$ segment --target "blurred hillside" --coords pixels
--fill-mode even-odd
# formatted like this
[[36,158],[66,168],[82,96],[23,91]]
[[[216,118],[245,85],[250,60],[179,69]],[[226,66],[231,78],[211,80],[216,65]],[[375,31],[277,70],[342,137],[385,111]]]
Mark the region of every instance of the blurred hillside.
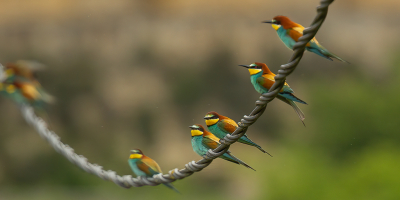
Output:
[[[285,15],[307,27],[314,18],[319,0],[298,1],[290,0],[273,1],[251,0],[244,1],[178,0],[171,1],[153,0],[142,1],[122,0],[58,0],[14,1],[0,0],[0,62],[4,64],[21,59],[37,60],[47,65],[47,70],[38,74],[43,87],[58,99],[56,103],[47,107],[51,128],[68,144],[91,161],[122,174],[131,174],[127,161],[130,148],[139,148],[158,162],[164,171],[183,167],[187,162],[201,159],[191,149],[189,126],[195,123],[204,123],[203,118],[208,111],[216,111],[237,120],[252,110],[259,95],[250,84],[248,71],[236,65],[264,61],[274,72],[290,58],[291,52],[283,45],[270,25],[259,23],[279,15]],[[299,105],[306,115],[305,129],[291,108],[278,101],[272,102],[258,122],[250,128],[247,135],[275,156],[271,158],[250,147],[238,144],[230,148],[234,154],[255,168],[257,172],[219,160],[203,171],[174,184],[183,194],[179,196],[162,186],[137,188],[126,190],[80,170],[56,152],[24,122],[15,104],[8,99],[0,97],[0,199],[109,199],[117,197],[121,199],[221,199],[400,199],[400,166],[400,140],[398,119],[400,95],[396,93],[400,80],[400,54],[398,0],[348,0],[333,2],[327,18],[317,35],[318,40],[331,51],[353,64],[332,62],[308,52],[288,81],[298,97],[307,102],[308,106]]]

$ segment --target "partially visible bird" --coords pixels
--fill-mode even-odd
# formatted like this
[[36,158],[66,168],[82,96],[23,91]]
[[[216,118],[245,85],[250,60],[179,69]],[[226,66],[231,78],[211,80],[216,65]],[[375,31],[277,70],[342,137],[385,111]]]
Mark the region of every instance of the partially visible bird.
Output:
[[[198,155],[203,156],[206,154],[209,149],[213,149],[217,148],[220,144],[219,142],[219,138],[218,138],[211,133],[205,130],[202,125],[196,124],[191,126],[190,126],[192,138],[191,141],[193,149]],[[232,155],[230,151],[228,149],[228,151],[219,157],[225,160],[238,164],[240,164],[255,171],[253,168],[244,162]]]
[[[144,155],[142,151],[139,149],[135,149],[130,151],[131,153],[129,157],[128,162],[134,174],[138,177],[140,176],[145,177],[153,177],[153,175],[157,174],[162,173],[161,169],[157,163],[152,159]],[[170,183],[163,183],[164,185],[178,193],[181,193]]]
[[[292,21],[286,16],[276,16],[271,20],[267,21],[263,21],[263,23],[268,23],[272,24],[272,27],[276,30],[278,35],[282,41],[289,49],[293,50],[294,45],[303,34],[304,27],[303,26]],[[334,58],[344,62],[349,63],[348,62],[334,54],[330,52],[324,47],[314,38],[306,45],[306,50],[307,50],[325,58],[331,60]]]
[[23,82],[15,81],[12,83],[2,83],[0,88],[1,94],[10,98],[18,104],[27,104],[40,109],[44,107],[46,103],[52,103],[54,100],[54,98],[46,92],[40,87],[38,88],[31,82]]
[[[275,82],[275,74],[271,72],[265,63],[256,62],[249,65],[238,65],[240,66],[248,68],[250,75],[251,82],[257,92],[261,93],[267,93],[271,87]],[[286,82],[285,83],[282,89],[278,94],[277,98],[286,103],[290,105],[295,111],[301,120],[304,126],[305,115],[298,106],[294,103],[297,102],[304,104],[308,104],[297,97],[293,94],[294,92]]]
[[3,87],[2,94],[9,97],[19,104],[25,103],[33,106],[36,108],[42,109],[46,103],[50,103],[54,102],[54,97],[47,93],[43,88],[34,75],[35,72],[44,68],[44,65],[34,61],[20,60],[14,63],[7,63],[2,74],[2,81]]
[[[238,126],[236,122],[229,118],[225,116],[221,115],[216,112],[212,111],[207,113],[204,118],[207,126],[211,133],[213,134],[220,139],[223,139],[227,134],[231,134],[232,133],[236,130]],[[245,133],[241,138],[239,138],[238,142],[252,146],[256,147],[257,148],[264,153],[266,153],[271,156],[270,154],[263,149],[259,145],[255,143],[250,139],[248,137]]]

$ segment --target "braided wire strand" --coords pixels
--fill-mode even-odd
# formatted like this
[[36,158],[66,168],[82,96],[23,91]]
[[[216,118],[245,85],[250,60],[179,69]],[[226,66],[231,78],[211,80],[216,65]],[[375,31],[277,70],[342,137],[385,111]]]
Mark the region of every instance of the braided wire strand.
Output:
[[6,78],[6,74],[4,72],[4,67],[0,62],[0,83],[4,81]]
[[[222,143],[215,150],[210,149],[202,159],[196,162],[192,161],[186,164],[184,169],[176,169],[171,170],[166,174],[157,174],[152,177],[140,177],[134,178],[130,175],[119,176],[115,171],[109,170],[105,171],[100,165],[90,163],[84,156],[76,154],[73,149],[67,145],[62,143],[58,135],[48,129],[45,121],[34,114],[33,108],[27,105],[21,105],[20,110],[27,123],[34,127],[40,136],[45,139],[57,152],[61,154],[74,164],[88,173],[96,175],[104,180],[111,181],[124,188],[139,187],[147,185],[154,186],[164,183],[168,183],[185,178],[207,167],[213,160],[226,152],[230,146],[246,133],[248,128],[263,114],[268,104],[276,97],[283,86],[287,76],[291,74],[296,68],[302,57],[307,43],[314,37],[326,18],[329,5],[335,0],[321,0],[320,4],[317,8],[317,14],[310,27],[303,30],[303,35],[294,46],[294,52],[288,63],[281,66],[275,78],[275,82],[267,93],[262,94],[256,102],[256,106],[250,114],[244,116],[239,123],[239,127],[231,134],[227,134],[220,142]],[[3,70],[0,70],[0,77],[3,77]]]

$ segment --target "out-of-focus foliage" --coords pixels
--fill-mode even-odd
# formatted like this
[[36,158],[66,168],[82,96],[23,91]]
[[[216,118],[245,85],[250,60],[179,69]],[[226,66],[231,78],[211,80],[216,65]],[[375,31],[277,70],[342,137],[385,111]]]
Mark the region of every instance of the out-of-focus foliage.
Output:
[[[248,71],[236,65],[265,61],[274,72],[290,58],[291,53],[279,40],[274,30],[261,22],[279,14],[287,15],[297,22],[307,26],[315,15],[316,0],[298,1],[289,0],[277,1],[250,0],[246,1],[212,1],[208,0],[144,1],[121,0],[113,1],[46,0],[30,1],[2,1],[0,8],[0,63],[7,63],[22,59],[37,60],[47,65],[47,70],[38,74],[43,87],[57,98],[57,103],[49,107],[48,113],[51,127],[68,144],[91,161],[122,174],[131,174],[127,161],[130,149],[139,148],[158,162],[164,171],[183,166],[189,161],[201,159],[191,150],[189,124],[202,123],[204,114],[213,110],[237,120],[252,110],[259,95],[250,84]],[[232,152],[257,170],[256,172],[217,159],[206,170],[173,184],[184,194],[178,195],[162,186],[124,189],[82,171],[58,154],[23,121],[16,105],[8,99],[0,97],[0,199],[145,199],[372,199],[399,199],[400,174],[399,169],[400,140],[398,119],[400,96],[397,91],[400,84],[400,43],[397,38],[400,33],[400,27],[394,25],[400,18],[396,9],[400,6],[398,1],[347,0],[334,2],[330,8],[328,16],[317,37],[324,46],[352,63],[352,65],[329,61],[308,52],[288,81],[298,97],[308,102],[308,106],[300,105],[306,116],[306,129],[299,121],[292,109],[279,101],[272,102],[260,120],[250,128],[248,135],[275,156],[270,157],[244,145],[236,144],[231,147]]]

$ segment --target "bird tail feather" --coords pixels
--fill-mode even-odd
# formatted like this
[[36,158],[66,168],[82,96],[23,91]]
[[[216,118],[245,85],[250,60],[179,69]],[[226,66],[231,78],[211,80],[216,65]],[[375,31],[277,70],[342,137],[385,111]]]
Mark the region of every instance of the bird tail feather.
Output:
[[323,57],[332,61],[333,61],[332,58],[334,58],[342,62],[344,62],[350,64],[349,62],[330,52],[325,48],[321,45],[318,45],[318,47],[306,47],[306,49]]
[[304,101],[302,100],[297,97],[292,93],[286,92],[283,92],[279,93],[279,96],[281,96],[289,100],[290,101],[294,101],[304,104],[309,105]]
[[241,138],[239,138],[238,142],[243,143],[248,145],[253,146],[257,148],[264,153],[266,153],[272,157],[274,157],[271,154],[266,151],[260,146],[247,137],[247,135],[242,136]]
[[292,107],[295,111],[305,127],[304,118],[305,120],[305,116],[304,114],[301,110],[296,104],[294,101],[288,100],[288,101]]
[[165,186],[171,189],[180,194],[182,194],[170,183],[163,183]]
[[225,156],[224,160],[226,158],[229,158],[229,160],[227,159],[226,160],[236,163],[236,164],[240,164],[255,171],[256,171],[256,170],[241,160],[234,156],[229,152],[226,153],[222,156]]

